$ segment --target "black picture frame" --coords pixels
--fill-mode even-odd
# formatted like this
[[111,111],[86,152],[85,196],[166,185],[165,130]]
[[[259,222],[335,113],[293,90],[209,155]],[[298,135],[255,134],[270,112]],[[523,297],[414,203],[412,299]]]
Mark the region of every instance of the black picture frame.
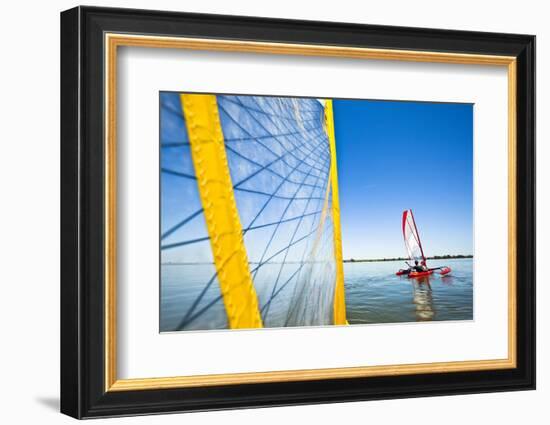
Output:
[[[82,418],[255,407],[306,404],[535,389],[535,37],[530,35],[504,34],[260,18],[90,7],[77,7],[61,13],[61,337],[61,412],[77,418]],[[287,43],[302,43],[322,45],[515,56],[517,63],[517,368],[511,369],[287,382],[110,392],[105,391],[104,257],[105,158],[104,145],[104,36],[106,32],[130,33]]]

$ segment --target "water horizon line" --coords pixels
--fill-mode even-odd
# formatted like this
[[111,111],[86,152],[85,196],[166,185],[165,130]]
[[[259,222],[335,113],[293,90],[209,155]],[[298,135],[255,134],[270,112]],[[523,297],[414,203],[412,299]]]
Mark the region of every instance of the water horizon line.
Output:
[[[344,263],[367,262],[403,261],[410,261],[410,258],[404,257],[386,257],[382,258],[369,258],[365,259],[359,258],[351,258],[342,260]],[[473,258],[474,254],[454,254],[456,255],[447,254],[445,255],[435,255],[426,257],[427,260],[435,260],[458,259],[466,259]],[[215,262],[185,262],[176,261],[172,262],[161,262],[160,265],[213,265]],[[304,262],[298,261],[285,261],[284,263],[292,264],[311,263],[320,263],[324,261],[308,261]],[[264,264],[283,264],[283,262],[270,262]],[[260,264],[260,262],[250,261],[249,264]]]

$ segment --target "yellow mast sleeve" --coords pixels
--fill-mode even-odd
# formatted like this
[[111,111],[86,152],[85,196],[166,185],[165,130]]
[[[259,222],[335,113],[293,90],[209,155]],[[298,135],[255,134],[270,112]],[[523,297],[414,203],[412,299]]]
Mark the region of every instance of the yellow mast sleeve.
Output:
[[242,227],[236,204],[226,155],[224,138],[215,95],[191,94],[182,94],[180,96],[191,148],[191,152],[200,196],[221,292],[227,315],[229,328],[258,328],[263,327],[257,296],[250,271],[248,257],[244,243]]

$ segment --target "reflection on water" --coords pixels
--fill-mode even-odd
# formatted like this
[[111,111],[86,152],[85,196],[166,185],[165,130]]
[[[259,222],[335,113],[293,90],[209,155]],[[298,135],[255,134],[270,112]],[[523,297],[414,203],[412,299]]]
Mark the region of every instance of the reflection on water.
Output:
[[437,274],[421,278],[409,278],[405,276],[395,276],[395,272],[402,267],[402,262],[396,261],[382,262],[348,263],[344,264],[346,295],[347,317],[349,324],[385,323],[456,320],[473,320],[473,259],[458,259],[456,260],[428,261],[430,267],[449,265],[452,269],[451,275],[441,276]]
[[416,307],[416,317],[417,321],[429,321],[433,319],[435,314],[433,304],[432,289],[430,283],[430,277],[424,277],[419,279],[411,279],[411,283],[413,290],[413,301]]

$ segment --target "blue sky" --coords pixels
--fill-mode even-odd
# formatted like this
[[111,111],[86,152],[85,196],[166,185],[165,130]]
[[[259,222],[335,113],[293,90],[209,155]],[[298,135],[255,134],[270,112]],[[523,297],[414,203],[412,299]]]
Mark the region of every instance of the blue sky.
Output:
[[349,100],[333,100],[339,180],[342,234],[344,258],[375,258],[405,256],[401,225],[402,211],[409,208],[413,210],[426,255],[459,254],[473,254],[473,105],[412,102]]

